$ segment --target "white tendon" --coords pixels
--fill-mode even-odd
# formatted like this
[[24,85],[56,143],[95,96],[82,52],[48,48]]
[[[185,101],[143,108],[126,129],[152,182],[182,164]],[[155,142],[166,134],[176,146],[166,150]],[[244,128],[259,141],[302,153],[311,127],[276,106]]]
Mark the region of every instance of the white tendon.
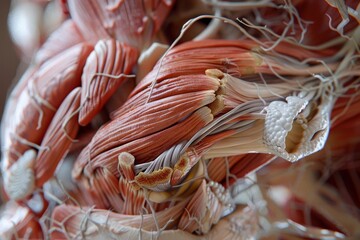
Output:
[[[310,102],[306,99],[295,96],[288,96],[286,99],[287,102],[279,101],[274,101],[265,109],[267,113],[265,120],[265,125],[263,139],[264,143],[272,153],[285,159],[291,162],[294,162],[302,158],[322,149],[326,141],[329,132],[331,107],[333,102],[331,97],[322,97],[321,104],[314,106],[314,102]],[[291,138],[290,134],[294,134],[293,139],[299,138],[298,142],[288,143],[287,138]],[[307,115],[314,113],[314,116],[310,119],[306,119]],[[292,143],[291,150],[287,147]],[[294,127],[300,128],[293,131]]]
[[35,178],[33,169],[35,161],[36,156],[36,152],[32,149],[26,151],[8,170],[4,172],[4,188],[6,192],[10,199],[15,200],[20,200],[26,197],[32,193],[35,187]]

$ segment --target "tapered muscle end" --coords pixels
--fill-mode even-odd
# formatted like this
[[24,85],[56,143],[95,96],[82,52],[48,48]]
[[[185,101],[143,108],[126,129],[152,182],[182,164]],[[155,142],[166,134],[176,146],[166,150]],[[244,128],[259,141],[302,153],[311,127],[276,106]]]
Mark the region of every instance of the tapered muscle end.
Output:
[[[92,51],[92,46],[85,44],[78,44],[44,62],[36,72],[32,73],[31,78],[27,81],[27,85],[22,91],[17,102],[16,108],[14,109],[13,122],[10,127],[10,141],[5,141],[4,148],[12,151],[11,155],[21,154],[28,149],[30,144],[40,144],[49,125],[55,113],[54,111],[58,108],[68,94],[80,84],[80,74],[88,54]],[[13,155],[10,160],[17,160]]]
[[134,171],[134,167],[135,157],[129,153],[127,152],[123,152],[119,154],[118,158],[119,168],[122,173],[127,180],[133,180],[135,176]]
[[36,184],[39,188],[50,178],[52,177],[59,163],[69,149],[79,130],[77,109],[80,107],[80,96],[81,90],[80,88],[76,88],[67,96],[59,108],[50,124],[42,142],[35,166]]
[[118,158],[119,160],[119,164],[127,166],[133,166],[135,161],[135,157],[129,153],[125,152],[124,152],[120,153],[120,154]]
[[[33,66],[29,68],[28,68],[21,78],[17,84],[12,90],[6,102],[5,109],[3,113],[3,115],[1,123],[1,142],[5,147],[6,148],[7,143],[9,140],[12,129],[10,126],[12,125],[15,118],[15,113],[17,112],[13,110],[16,109],[19,104],[19,99],[21,95],[26,87],[33,74],[36,73],[39,67],[37,66]],[[28,94],[26,93],[26,94],[28,98]]]
[[224,101],[224,97],[221,95],[217,95],[215,100],[210,104],[208,105],[211,110],[212,114],[215,116],[223,111],[225,107]]
[[82,107],[80,112],[79,121],[80,125],[86,126],[103,107],[120,86],[126,79],[126,75],[130,73],[133,67],[136,63],[137,58],[139,54],[137,50],[125,44],[119,42],[113,39],[107,40],[100,40],[96,45],[93,52],[89,56],[85,65],[83,74],[82,75],[82,85],[83,87],[81,101]]
[[[87,43],[80,43],[72,47],[71,47],[47,60],[41,66],[38,72],[34,77],[35,90],[37,90],[39,96],[46,100],[56,109],[61,103],[63,99],[71,90],[80,85],[80,77],[87,59],[93,48],[93,46]],[[53,92],[56,91],[56,94]]]
[[76,74],[76,76],[80,76],[82,72],[88,57],[93,50],[94,49],[93,45],[92,45],[88,43],[81,43],[77,45],[74,46],[81,46],[81,50],[78,56],[79,56],[78,61],[78,66]]
[[[44,63],[28,85],[28,92],[31,97],[30,106],[35,109],[34,112],[39,112],[43,118],[37,124],[43,129],[47,129],[50,122],[56,111],[70,92],[77,87],[80,86],[80,78],[82,70],[88,54],[91,50],[92,46],[85,44],[78,44],[55,56]],[[22,124],[27,128],[35,123],[31,122],[31,124]],[[51,114],[46,112],[51,110]],[[19,119],[22,121],[24,117]],[[27,132],[32,133],[32,130]],[[42,140],[43,135],[41,137]]]
[[217,69],[207,69],[205,72],[206,75],[212,77],[219,79],[222,79],[224,77],[224,73],[221,70]]
[[90,160],[90,152],[89,150],[90,148],[88,144],[80,153],[75,162],[72,171],[72,178],[75,179],[80,179],[84,172],[85,167],[86,167]]
[[201,116],[199,117],[204,121],[205,125],[206,125],[212,121],[213,121],[214,117],[212,113],[210,108],[208,107],[204,107],[200,108],[196,113],[195,111],[195,115]]
[[[40,144],[43,137],[46,131],[47,126],[50,124],[51,120],[54,115],[53,111],[47,108],[40,108],[34,104],[28,91],[24,89],[19,96],[17,103],[11,113],[12,120],[4,123],[8,125],[3,133],[2,131],[4,141],[2,142],[4,151],[2,167],[8,168],[18,159],[20,155],[30,148]],[[31,126],[31,131],[29,131],[29,126]]]
[[79,115],[79,119],[78,121],[80,126],[87,126],[93,119],[96,115],[101,109],[96,106],[91,105],[87,103],[85,103],[80,111]]
[[146,187],[153,187],[159,184],[169,183],[173,170],[172,169],[168,167],[165,167],[161,169],[148,174],[146,173],[141,172],[135,177],[135,181],[141,186]]

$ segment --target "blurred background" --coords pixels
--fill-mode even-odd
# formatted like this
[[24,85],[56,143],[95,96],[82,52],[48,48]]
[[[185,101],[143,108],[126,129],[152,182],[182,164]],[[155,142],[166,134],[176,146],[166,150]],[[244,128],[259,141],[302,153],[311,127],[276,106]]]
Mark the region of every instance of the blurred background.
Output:
[[9,34],[7,22],[10,5],[10,0],[4,0],[0,2],[0,61],[0,115],[2,116],[5,100],[10,88],[11,84],[15,81],[15,77],[17,72],[17,68],[19,64],[19,59],[16,54],[15,48],[10,39]]

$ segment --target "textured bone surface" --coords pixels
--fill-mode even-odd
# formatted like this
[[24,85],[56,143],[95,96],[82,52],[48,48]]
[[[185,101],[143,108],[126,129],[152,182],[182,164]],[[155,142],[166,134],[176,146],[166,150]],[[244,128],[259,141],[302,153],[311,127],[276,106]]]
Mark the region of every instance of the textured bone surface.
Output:
[[[318,106],[318,109],[314,116],[308,123],[306,119],[302,119],[301,113],[309,104],[308,100],[295,96],[290,96],[286,98],[286,102],[280,101],[273,101],[266,109],[266,114],[264,136],[264,142],[273,153],[291,162],[296,161],[323,148],[326,141],[330,125],[330,116],[329,108],[332,103],[330,99]],[[292,130],[300,123],[300,126],[294,131],[298,131],[295,146],[289,151],[286,140],[289,134],[292,134]]]
[[33,168],[35,163],[36,153],[34,150],[27,150],[18,160],[18,161],[13,164],[8,171],[5,172],[4,181],[4,187],[6,192],[10,199],[16,200],[20,200],[24,198],[30,194],[34,189],[35,185],[35,181],[34,170]]

